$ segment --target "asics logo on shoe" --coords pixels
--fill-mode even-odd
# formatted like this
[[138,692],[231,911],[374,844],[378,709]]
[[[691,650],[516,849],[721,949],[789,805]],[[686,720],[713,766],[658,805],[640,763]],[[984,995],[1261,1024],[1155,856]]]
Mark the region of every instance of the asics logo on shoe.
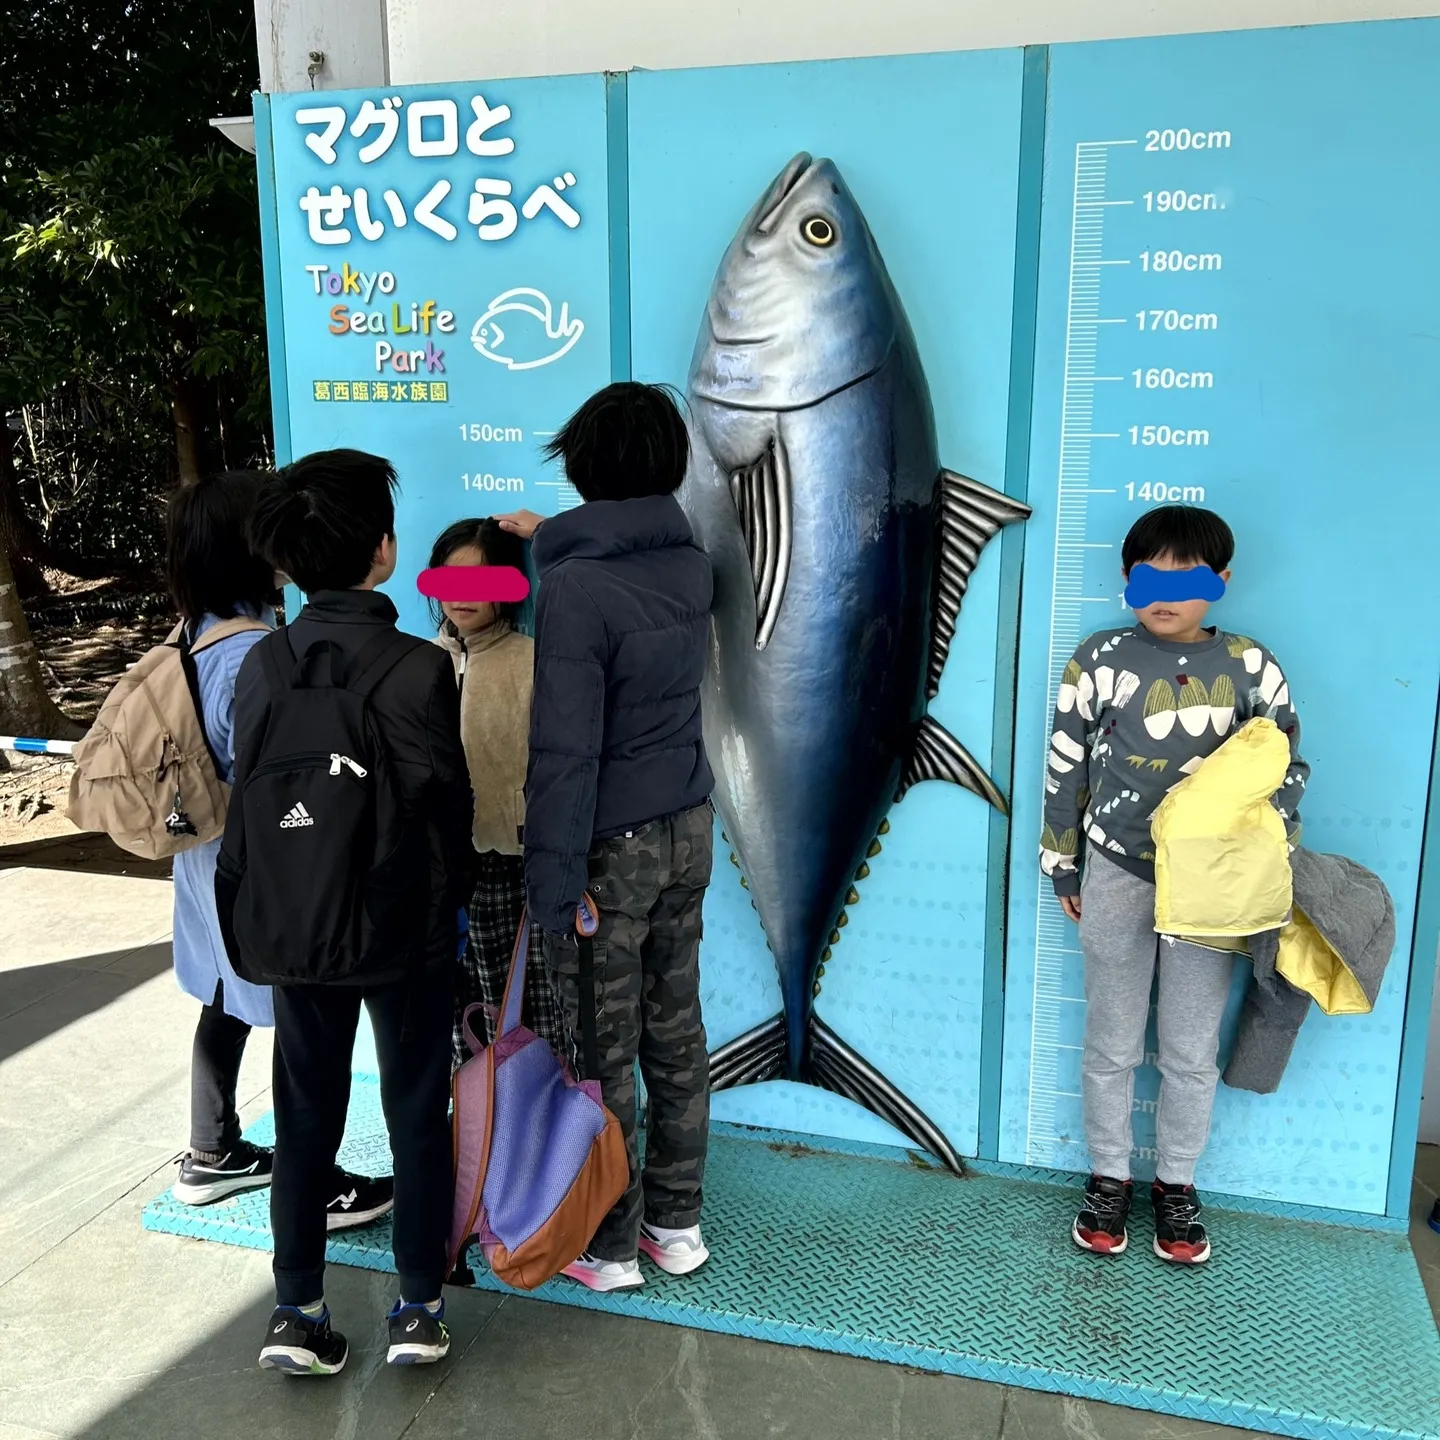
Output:
[[414,1332],[419,1326],[419,1321],[418,1318],[411,1321],[405,1328],[407,1333]]
[[275,1326],[272,1332],[274,1334],[280,1334],[286,1327],[286,1322],[282,1321],[279,1325]]
[[315,822],[313,818],[302,803],[297,803],[280,822],[280,828],[300,828],[313,826]]

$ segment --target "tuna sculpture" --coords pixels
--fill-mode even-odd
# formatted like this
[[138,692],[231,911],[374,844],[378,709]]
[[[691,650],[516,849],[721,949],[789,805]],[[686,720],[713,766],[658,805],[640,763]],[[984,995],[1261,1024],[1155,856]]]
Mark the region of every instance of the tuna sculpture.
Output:
[[753,208],[719,264],[689,372],[692,460],[680,498],[716,573],[711,659],[703,699],[707,748],[717,777],[715,801],[776,961],[784,1012],[722,1047],[711,1056],[712,1089],[777,1078],[811,1081],[867,1106],[958,1171],[960,1160],[940,1129],[815,1014],[813,997],[886,825],[889,806],[917,781],[948,779],[1004,810],[1002,794],[964,747],[925,712],[939,685],[968,580],[984,545],[1003,525],[1028,515],[1026,506],[940,466],[929,392],[910,325],[864,218],[833,162],[797,155]]

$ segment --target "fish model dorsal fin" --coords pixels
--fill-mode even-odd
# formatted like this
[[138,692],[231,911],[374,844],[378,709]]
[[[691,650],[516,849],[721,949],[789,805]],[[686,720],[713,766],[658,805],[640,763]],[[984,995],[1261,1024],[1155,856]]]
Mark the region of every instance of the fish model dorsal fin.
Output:
[[932,585],[932,623],[926,689],[928,699],[936,696],[970,577],[987,542],[1007,524],[1029,517],[1031,508],[970,478],[942,468],[936,482],[934,501],[937,548]]
[[750,564],[756,599],[756,650],[763,650],[770,640],[778,619],[790,569],[792,522],[790,474],[783,445],[778,436],[755,463],[731,473],[730,486]]
[[903,773],[897,798],[901,798],[912,785],[929,780],[949,781],[967,788],[1005,814],[1009,812],[1005,799],[994,782],[964,746],[929,715],[923,717],[917,729],[914,743]]

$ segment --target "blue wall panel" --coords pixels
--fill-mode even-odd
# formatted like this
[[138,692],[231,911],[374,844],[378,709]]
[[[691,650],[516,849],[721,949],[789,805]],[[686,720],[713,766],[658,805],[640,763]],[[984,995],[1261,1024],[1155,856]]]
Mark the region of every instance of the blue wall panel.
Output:
[[[914,327],[934,400],[943,463],[997,488],[1004,487],[1022,77],[1021,51],[635,75],[629,78],[633,373],[683,386],[716,265],[742,218],[790,156],[803,149],[835,160],[867,218]],[[889,834],[827,971],[817,1006],[824,1017],[931,1115],[960,1150],[973,1154],[977,1144],[989,813],[973,795],[933,783],[915,789],[891,812]],[[772,962],[725,846],[717,843],[717,875],[708,904],[703,993],[712,1043],[725,1041],[780,1009]],[[934,714],[987,764],[991,753],[1000,563],[998,541],[975,574]],[[717,1116],[860,1139],[899,1138],[888,1127],[835,1096],[780,1083],[717,1096]]]
[[[539,457],[538,449],[585,396],[610,380],[609,202],[605,80],[599,75],[272,97],[271,106],[278,247],[272,247],[266,281],[278,272],[283,302],[290,444],[294,456],[337,445],[370,450],[391,458],[401,479],[399,570],[387,589],[401,610],[402,624],[422,634],[432,627],[414,585],[435,535],[453,520],[526,507],[548,514],[565,504],[568,489]],[[395,334],[395,318],[409,325],[410,306],[428,301],[453,316],[451,332]],[[377,358],[377,345],[424,350],[427,340],[444,354],[436,370],[425,360],[414,377]],[[384,332],[331,334],[332,306],[379,316]],[[313,187],[324,198],[338,187],[343,209],[320,217],[317,241],[302,201]],[[484,344],[499,360],[483,355],[471,335],[496,300],[515,290],[530,292],[503,302]],[[547,184],[576,224],[543,204],[526,219],[527,201]],[[477,95],[492,114],[508,106],[509,114],[474,132]],[[364,277],[338,295],[325,288],[346,267]],[[488,211],[474,211],[476,180],[491,182]],[[444,111],[448,101],[457,117],[451,154],[423,153],[450,147]],[[397,119],[388,149],[362,160],[387,134],[386,109]],[[376,287],[367,301],[363,288],[385,272],[395,278],[391,294]],[[371,240],[356,217],[359,190],[363,189]],[[327,113],[345,121],[329,146]],[[430,226],[422,202],[448,184],[435,202]],[[336,227],[348,230],[348,241],[333,244]],[[437,380],[446,386],[440,401],[431,390]],[[426,398],[412,398],[416,380]]]
[[[1016,842],[1012,853],[1001,1159],[1073,1169],[1086,1167],[1078,1101],[1083,976],[1074,928],[1063,920],[1034,863],[1048,718],[1041,696],[1081,635],[1121,620],[1119,540],[1153,499],[1202,501],[1227,516],[1238,536],[1234,581],[1215,618],[1272,646],[1285,666],[1301,713],[1304,753],[1315,768],[1303,812],[1307,845],[1346,854],[1379,872],[1395,895],[1400,931],[1395,960],[1376,1011],[1365,1018],[1308,1018],[1280,1092],[1267,1098],[1222,1089],[1198,1183],[1216,1191],[1374,1212],[1384,1211],[1404,1002],[1440,670],[1431,620],[1440,598],[1432,545],[1440,510],[1432,428],[1440,376],[1440,284],[1436,270],[1440,26],[1425,21],[1058,47],[1051,57],[1036,377],[1017,728]],[[1144,1173],[1153,1143],[1154,1072],[1137,1084],[1137,1173]]]
[[[1055,47],[1039,126],[1046,53],[1016,51],[427,87],[396,91],[397,136],[387,154],[362,163],[353,124],[378,92],[270,97],[256,131],[274,150],[265,167],[267,300],[277,327],[277,433],[295,453],[348,444],[390,455],[401,475],[401,569],[390,589],[411,629],[429,626],[413,587],[433,535],[452,518],[524,506],[551,513],[575,498],[537,451],[572,408],[614,374],[683,385],[715,267],[738,222],[784,162],[801,148],[836,161],[869,221],[913,324],[934,400],[943,463],[998,488],[1025,489],[1036,516],[979,564],[934,712],[1014,794],[1007,877],[1005,826],[971,795],[939,784],[915,788],[899,806],[823,981],[819,1013],[937,1120],[959,1150],[1050,1168],[1086,1168],[1078,1095],[1083,1006],[1077,941],[1035,870],[1049,687],[1080,634],[1121,622],[1118,541],[1147,503],[1201,499],[1231,520],[1239,542],[1235,579],[1216,619],[1267,641],[1288,669],[1314,774],[1304,813],[1308,845],[1347,854],[1380,872],[1397,899],[1397,959],[1372,1016],[1307,1020],[1281,1092],[1267,1098],[1221,1090],[1201,1187],[1257,1198],[1379,1214],[1404,1188],[1389,1176],[1396,1116],[1412,1125],[1415,1082],[1396,1100],[1409,962],[1432,963],[1435,933],[1413,934],[1440,665],[1431,625],[1440,587],[1430,556],[1440,505],[1431,432],[1440,377],[1440,281],[1433,263],[1440,166],[1440,23],[1421,21]],[[774,968],[748,897],[719,842],[703,959],[707,1027],[718,1045],[779,1010]],[[407,312],[429,298],[455,316],[445,349],[445,398],[398,402],[375,363],[376,334],[329,334],[331,306]],[[823,1091],[778,1082],[716,1096],[716,1118],[860,1140],[900,1140],[885,1123]],[[467,209],[476,178],[510,181],[512,204],[565,176],[578,226],[544,209],[502,240],[481,241]],[[495,299],[516,287],[536,291],[585,328],[565,354],[532,313],[502,312],[520,369],[487,360],[470,336]],[[319,244],[300,203],[311,185],[350,197],[348,243]],[[316,291],[314,266],[395,275],[395,290],[371,301]],[[410,106],[449,100],[461,118],[454,155],[421,154],[444,125],[433,113],[411,145]],[[513,151],[476,156],[465,145],[473,96],[513,113],[479,139],[514,138]],[[331,105],[345,114],[333,164],[318,154],[296,112]],[[1137,1175],[1150,1164],[1157,1076],[1147,1067],[1136,1086]],[[416,223],[415,204],[442,180],[449,240]],[[1033,298],[1035,176],[1044,154],[1038,292]],[[353,199],[362,185],[383,235],[359,235]],[[367,400],[337,400],[334,381],[365,382]],[[1248,974],[1238,966],[1227,1040]],[[387,213],[387,189],[407,213],[404,229]]]

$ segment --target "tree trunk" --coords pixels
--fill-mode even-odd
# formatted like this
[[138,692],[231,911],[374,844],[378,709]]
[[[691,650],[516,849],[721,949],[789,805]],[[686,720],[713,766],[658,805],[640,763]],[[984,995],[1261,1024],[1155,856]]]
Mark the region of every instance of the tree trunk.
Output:
[[45,688],[39,657],[20,603],[6,550],[0,546],[0,732],[47,739],[73,739],[84,733],[83,728],[71,721],[58,709]]
[[179,481],[182,486],[195,483],[201,477],[202,426],[201,409],[196,385],[187,377],[181,376],[170,381],[172,417],[175,436]]
[[0,550],[9,555],[15,583],[22,598],[48,593],[49,587],[41,567],[49,558],[48,549],[23,505],[20,493],[12,443],[9,434],[0,432],[0,486]]

